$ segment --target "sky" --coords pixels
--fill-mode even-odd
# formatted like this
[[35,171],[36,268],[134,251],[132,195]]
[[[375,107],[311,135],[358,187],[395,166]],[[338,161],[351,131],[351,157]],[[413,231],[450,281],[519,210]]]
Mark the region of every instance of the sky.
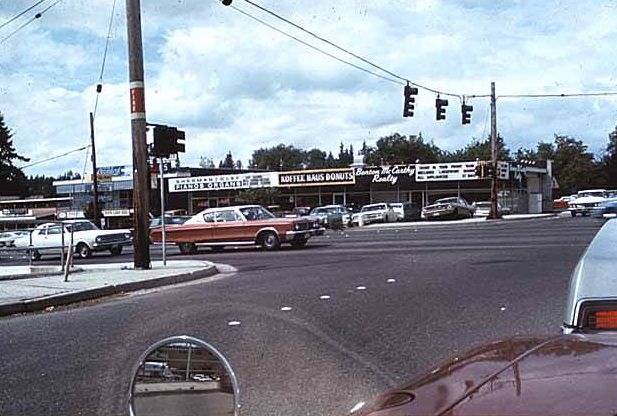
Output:
[[[467,99],[474,108],[471,125],[461,125],[460,100],[450,96],[446,121],[435,121],[435,93],[420,89],[413,118],[402,118],[403,84],[379,78],[342,63],[289,38],[215,0],[143,0],[142,15],[147,121],[153,123],[172,125],[186,132],[186,153],[181,156],[183,166],[197,166],[201,155],[219,161],[229,151],[246,165],[254,149],[283,143],[306,149],[317,148],[337,154],[340,141],[359,150],[364,140],[370,145],[383,136],[396,132],[407,135],[419,133],[445,150],[454,150],[490,133],[488,98]],[[489,94],[491,80],[497,84],[497,128],[510,148],[533,147],[540,141],[551,141],[555,133],[583,139],[592,152],[600,154],[617,122],[617,96],[530,99],[499,97],[505,95],[617,92],[617,3],[610,1],[354,0],[253,0],[260,5],[403,78],[441,92],[467,96]],[[14,136],[15,148],[35,165],[25,168],[25,174],[55,176],[67,171],[91,172],[87,148],[43,163],[36,163],[89,145],[89,112],[93,111],[114,0],[62,0],[8,39],[8,35],[55,1],[46,0],[17,21],[0,28],[0,111]],[[129,106],[125,0],[116,0],[95,120],[97,160],[99,166],[132,164]],[[373,71],[379,71],[279,20],[243,0],[233,0],[233,6],[331,54]],[[0,0],[0,25],[38,1],[34,0]]]

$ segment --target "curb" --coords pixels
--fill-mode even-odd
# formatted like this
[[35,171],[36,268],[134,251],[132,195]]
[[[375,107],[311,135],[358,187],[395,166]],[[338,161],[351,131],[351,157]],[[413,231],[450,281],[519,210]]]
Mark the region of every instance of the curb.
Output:
[[51,306],[61,306],[104,297],[120,293],[129,292],[177,284],[212,276],[219,273],[218,268],[214,264],[208,268],[192,272],[176,275],[165,276],[154,279],[100,287],[71,293],[61,294],[9,303],[0,305],[0,317],[16,314],[40,311]]

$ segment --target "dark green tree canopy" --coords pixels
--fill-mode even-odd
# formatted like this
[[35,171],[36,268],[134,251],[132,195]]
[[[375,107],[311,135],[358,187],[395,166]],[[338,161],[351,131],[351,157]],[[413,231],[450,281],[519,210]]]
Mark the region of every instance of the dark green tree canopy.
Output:
[[27,162],[29,159],[17,153],[12,140],[13,135],[9,128],[5,124],[3,115],[0,112],[0,194],[5,195],[15,195],[24,196],[27,192],[27,187],[23,186],[25,182],[26,178],[21,169],[15,166],[14,161],[20,161]]

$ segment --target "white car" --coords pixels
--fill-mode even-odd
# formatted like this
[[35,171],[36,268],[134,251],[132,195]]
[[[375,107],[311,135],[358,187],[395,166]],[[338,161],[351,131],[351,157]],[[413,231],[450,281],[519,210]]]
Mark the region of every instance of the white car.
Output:
[[573,217],[578,215],[585,216],[590,215],[592,212],[601,208],[603,202],[607,202],[608,195],[607,191],[603,189],[594,189],[592,190],[583,190],[578,192],[575,200],[569,203],[568,209]]
[[27,231],[9,231],[11,232],[6,232],[0,233],[0,247],[13,247],[14,245],[14,241],[18,238],[25,235],[27,235],[30,233]]
[[362,224],[364,225],[377,222],[382,222],[384,223],[397,221],[397,214],[389,204],[385,203],[377,203],[363,206],[359,213],[353,214],[351,220],[353,225],[358,225]]
[[58,254],[64,242],[64,247],[68,248],[71,238],[71,230],[73,233],[73,246],[76,254],[81,258],[89,258],[94,251],[109,251],[113,255],[120,255],[123,247],[132,244],[132,238],[131,231],[127,229],[107,230],[101,230],[88,220],[72,220],[59,223],[48,223],[40,225],[29,234],[15,240],[15,247],[30,248],[32,260],[39,260],[42,254],[49,253]]

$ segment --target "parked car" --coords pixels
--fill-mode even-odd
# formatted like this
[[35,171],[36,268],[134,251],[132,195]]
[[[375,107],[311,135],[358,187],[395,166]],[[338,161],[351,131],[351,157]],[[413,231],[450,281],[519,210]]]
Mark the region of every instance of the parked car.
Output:
[[46,223],[37,227],[28,235],[22,236],[15,240],[15,247],[30,248],[32,260],[39,260],[43,254],[52,253],[57,254],[63,245],[67,249],[70,243],[71,231],[73,232],[73,246],[77,255],[81,258],[89,258],[93,252],[108,251],[113,255],[120,255],[124,246],[132,244],[132,236],[130,230],[126,229],[106,230],[101,230],[94,224],[87,220],[68,220],[61,223]]
[[409,222],[410,221],[416,221],[421,219],[421,210],[414,204],[410,202],[405,202],[401,203],[391,203],[390,205],[393,209],[397,215],[396,220],[399,221]]
[[391,205],[387,203],[376,203],[372,204],[364,205],[359,212],[352,215],[351,219],[352,225],[369,224],[377,222],[381,222],[385,223],[397,221],[397,214],[393,209]]
[[[198,246],[206,246],[218,251],[227,246],[259,246],[266,250],[277,250],[283,242],[297,248],[305,246],[310,237],[317,234],[312,221],[305,218],[278,218],[262,206],[258,205],[243,205],[221,208],[213,208],[207,209],[193,216],[183,224],[169,228],[166,233],[166,238],[168,242],[177,244],[182,254],[192,254],[196,252]],[[162,233],[160,229],[152,229],[149,236],[153,242],[160,242],[162,238]]]
[[585,216],[592,214],[595,210],[599,209],[601,204],[606,201],[608,194],[606,190],[602,189],[596,189],[592,190],[587,190],[579,191],[575,200],[569,203],[569,207],[568,209],[573,217],[578,215]]
[[24,236],[29,235],[29,231],[10,231],[6,232],[0,233],[0,247],[14,247],[14,243],[17,238]]
[[436,200],[433,204],[425,206],[422,211],[422,217],[428,220],[435,219],[452,219],[469,218],[473,217],[475,211],[474,207],[467,202],[464,198],[458,197],[449,197],[447,198],[443,198]]
[[341,221],[345,225],[351,225],[351,215],[349,211],[345,206],[341,205],[327,205],[313,208],[310,213],[311,216],[315,216],[321,218],[323,223],[326,227],[330,227],[333,221]]
[[[480,201],[478,202],[474,202],[472,205],[474,209],[474,215],[480,217],[486,217],[490,215],[491,201]],[[497,207],[498,215],[507,215],[511,213],[510,208],[504,207],[498,202]]]
[[569,204],[575,200],[577,196],[563,196],[559,198],[554,200],[553,201],[553,209],[556,210],[566,210],[569,208]]
[[[180,225],[187,221],[192,216],[171,216],[165,215],[165,225],[168,226]],[[149,227],[151,229],[163,226],[162,225],[161,217],[160,216],[151,219]]]
[[609,219],[617,217],[617,200],[609,200],[600,204],[599,209],[594,210],[592,215],[597,218]]
[[617,243],[617,220],[611,220],[606,223],[593,240],[571,275],[569,293],[561,333],[536,336],[517,336],[489,342],[437,364],[432,370],[418,376],[409,381],[378,396],[375,400],[359,403],[349,416],[478,415],[614,415],[617,408],[617,380],[614,363],[617,356],[617,286],[614,277],[617,261],[614,254]]

